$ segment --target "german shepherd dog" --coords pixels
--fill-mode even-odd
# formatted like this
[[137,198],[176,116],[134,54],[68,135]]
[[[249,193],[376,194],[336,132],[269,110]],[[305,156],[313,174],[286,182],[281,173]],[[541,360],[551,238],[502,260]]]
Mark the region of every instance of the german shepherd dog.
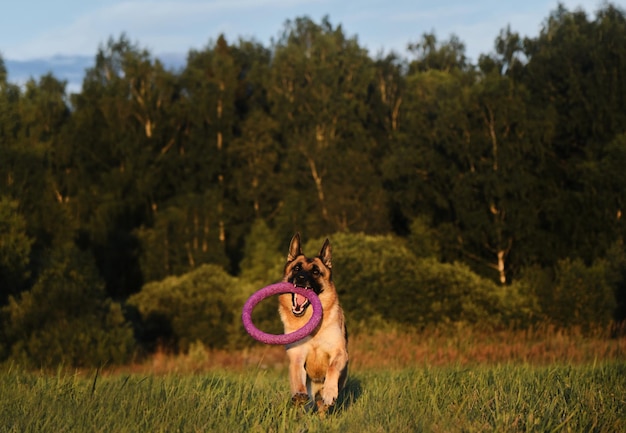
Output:
[[[289,360],[289,376],[292,401],[296,404],[304,404],[310,399],[316,401],[317,409],[322,413],[335,404],[339,392],[346,383],[348,368],[347,333],[343,313],[332,278],[331,247],[327,238],[318,255],[313,258],[306,257],[301,250],[300,234],[296,232],[291,241],[284,271],[283,281],[291,283],[296,286],[312,290],[317,294],[322,305],[323,317],[317,328],[308,336],[296,342],[286,345],[286,350]],[[285,333],[291,333],[305,325],[312,316],[312,308],[308,300],[300,295],[288,293],[279,296],[279,311]]]

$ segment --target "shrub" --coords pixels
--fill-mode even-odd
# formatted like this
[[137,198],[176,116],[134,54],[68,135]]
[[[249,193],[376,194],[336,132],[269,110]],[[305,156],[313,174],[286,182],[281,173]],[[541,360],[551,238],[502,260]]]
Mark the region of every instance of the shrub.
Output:
[[72,247],[65,247],[55,253],[50,263],[42,273],[31,290],[24,292],[17,298],[11,297],[7,306],[3,308],[3,314],[8,351],[12,359],[21,364],[33,367],[49,367],[63,365],[79,367],[86,366],[97,366],[107,363],[125,363],[134,354],[134,341],[132,329],[123,316],[120,305],[106,297],[103,283],[96,270],[93,259]]
[[[368,322],[373,318],[381,318],[386,321],[421,327],[452,322],[480,323],[491,326],[499,323],[507,316],[501,295],[505,289],[473,273],[466,265],[441,263],[433,258],[417,258],[408,248],[402,239],[391,236],[370,236],[362,234],[339,233],[332,236],[334,278],[341,301],[350,319],[357,322]],[[311,240],[305,247],[311,251],[321,246],[321,240]]]
[[616,305],[613,289],[609,281],[609,270],[605,261],[600,260],[587,267],[581,259],[566,259],[558,262],[556,267],[555,280],[551,295],[547,300],[545,310],[551,319],[565,326],[580,326],[584,328],[588,328],[594,325],[607,325],[611,321]]
[[614,317],[617,322],[621,322],[626,321],[626,251],[622,240],[618,240],[608,249],[605,259],[607,264],[609,284],[614,288],[616,307]]
[[181,276],[173,276],[160,281],[146,284],[141,291],[128,299],[128,305],[137,308],[141,318],[141,336],[148,340],[160,338],[172,348],[187,351],[192,343],[198,341],[210,348],[221,348],[233,345],[241,339],[242,327],[240,318],[241,310],[247,295],[256,290],[248,284],[226,273],[224,269],[216,265],[207,264]]
[[500,288],[499,293],[501,303],[503,307],[503,323],[512,328],[528,328],[537,325],[542,321],[543,317],[542,309],[539,300],[528,281],[524,279],[519,279],[514,281],[509,285]]

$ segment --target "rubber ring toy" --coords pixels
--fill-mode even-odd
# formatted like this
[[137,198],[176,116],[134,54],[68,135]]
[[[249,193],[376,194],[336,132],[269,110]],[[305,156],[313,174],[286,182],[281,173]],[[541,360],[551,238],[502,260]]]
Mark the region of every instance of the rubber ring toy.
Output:
[[[244,327],[250,336],[259,341],[267,344],[278,345],[284,345],[293,343],[309,335],[318,325],[322,318],[322,306],[318,296],[313,290],[297,287],[290,283],[284,282],[280,282],[264,287],[251,295],[244,305],[242,313],[242,320]],[[286,334],[272,334],[266,333],[256,328],[252,321],[251,315],[253,310],[260,301],[271,296],[285,293],[297,293],[307,298],[311,304],[313,311],[311,319],[301,328],[293,332]]]

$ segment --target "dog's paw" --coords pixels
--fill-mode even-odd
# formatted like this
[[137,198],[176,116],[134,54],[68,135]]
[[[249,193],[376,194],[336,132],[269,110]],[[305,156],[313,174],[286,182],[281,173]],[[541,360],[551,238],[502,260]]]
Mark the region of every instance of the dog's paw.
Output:
[[338,396],[338,392],[337,388],[329,387],[327,389],[326,385],[323,390],[322,388],[321,395],[321,401],[325,406],[330,407],[334,405],[336,401]]
[[303,405],[307,403],[309,399],[309,398],[308,394],[304,393],[296,393],[298,394],[294,394],[291,398],[292,403],[296,405]]
[[323,407],[325,410],[334,406],[336,402],[336,397],[331,397],[329,398],[324,398],[317,402],[318,408],[319,408]]

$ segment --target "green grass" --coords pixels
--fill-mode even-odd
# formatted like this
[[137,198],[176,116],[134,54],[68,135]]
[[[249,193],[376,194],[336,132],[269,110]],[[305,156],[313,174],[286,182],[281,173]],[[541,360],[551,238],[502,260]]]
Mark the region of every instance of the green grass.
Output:
[[595,365],[560,366],[501,365],[466,367],[429,367],[389,370],[354,372],[336,410],[324,418],[294,407],[288,401],[288,386],[285,371],[253,369],[237,373],[225,371],[182,375],[98,374],[43,374],[27,373],[14,368],[0,372],[0,432],[308,432],[501,432],[534,431],[614,432],[626,430],[626,363],[612,362]]

